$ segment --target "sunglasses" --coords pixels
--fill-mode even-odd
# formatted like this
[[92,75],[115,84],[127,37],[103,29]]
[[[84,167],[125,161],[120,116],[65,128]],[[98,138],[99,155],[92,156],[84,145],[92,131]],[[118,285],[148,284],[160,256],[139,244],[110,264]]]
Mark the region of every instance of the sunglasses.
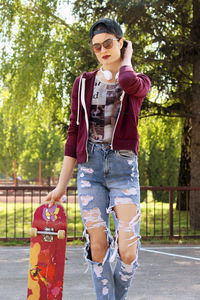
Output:
[[94,52],[99,53],[101,50],[102,46],[106,49],[111,49],[113,46],[113,42],[114,40],[119,41],[119,39],[115,38],[110,39],[112,38],[106,40],[102,43],[99,43],[91,44],[91,46]]

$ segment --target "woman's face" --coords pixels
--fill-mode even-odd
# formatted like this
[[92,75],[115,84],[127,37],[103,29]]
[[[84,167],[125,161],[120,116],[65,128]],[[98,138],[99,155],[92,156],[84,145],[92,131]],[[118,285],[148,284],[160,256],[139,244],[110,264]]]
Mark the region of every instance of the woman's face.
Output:
[[[108,33],[99,33],[101,34],[96,34],[92,39],[92,45],[96,44],[100,44],[102,46],[101,47],[100,51],[96,52],[94,47],[93,46],[93,50],[99,62],[104,66],[109,66],[113,64],[120,63],[121,61],[121,54],[120,49],[122,48],[123,44],[123,39],[118,40],[115,35]],[[112,46],[109,50],[108,47],[106,50],[106,44],[109,44],[109,40],[108,42],[106,41],[110,39],[111,39]],[[104,48],[103,44],[106,40],[105,46]]]

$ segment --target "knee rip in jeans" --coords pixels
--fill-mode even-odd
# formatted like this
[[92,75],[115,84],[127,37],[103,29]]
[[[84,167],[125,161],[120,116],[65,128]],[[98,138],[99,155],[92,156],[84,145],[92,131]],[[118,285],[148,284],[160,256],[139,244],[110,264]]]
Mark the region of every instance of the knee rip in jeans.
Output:
[[102,219],[100,209],[98,208],[92,208],[94,209],[87,210],[83,210],[83,214],[85,221],[86,227],[88,230],[91,229],[97,228],[101,226],[105,227],[106,229],[106,222]]
[[128,248],[129,247],[136,243],[139,237],[138,235],[135,235],[135,225],[139,222],[140,218],[140,212],[137,212],[137,213],[132,219],[130,222],[119,220],[119,230],[123,231],[124,232],[133,233],[133,236],[132,236],[127,240],[131,242],[128,244]]
[[[110,212],[111,210],[118,223],[118,225],[115,231],[115,246],[113,254],[111,258],[110,259],[111,263],[115,258],[118,252],[118,231],[120,230],[123,232],[129,233],[131,234],[132,232],[132,236],[128,238],[127,237],[128,244],[127,246],[128,248],[137,243],[138,243],[138,240],[142,237],[138,234],[137,236],[135,233],[135,228],[136,224],[140,221],[140,217],[141,215],[140,210],[137,205],[137,211],[137,212],[135,216],[130,220],[129,221],[119,220],[116,215],[115,210],[114,212],[113,207],[109,208]],[[117,201],[118,204],[130,204],[136,205],[136,204],[133,203],[131,198],[125,198],[121,198],[122,201]],[[138,244],[137,246],[137,251],[136,256],[134,260],[131,264],[131,267],[136,261],[137,263],[138,255]],[[130,266],[124,263],[123,262],[124,266]],[[130,199],[131,199],[131,203],[130,203]]]
[[[102,271],[102,266],[110,255],[110,245],[112,242],[112,237],[110,231],[106,226],[106,222],[102,219],[100,209],[98,208],[92,208],[94,209],[87,210],[83,210],[83,214],[85,221],[85,232],[87,243],[86,242],[85,254],[85,258],[94,264],[94,271],[97,277],[101,277],[100,275]],[[92,261],[91,252],[90,239],[90,235],[89,231],[92,229],[96,229],[98,228],[102,228],[102,232],[105,232],[108,245],[109,245],[102,263],[97,263],[99,262]]]

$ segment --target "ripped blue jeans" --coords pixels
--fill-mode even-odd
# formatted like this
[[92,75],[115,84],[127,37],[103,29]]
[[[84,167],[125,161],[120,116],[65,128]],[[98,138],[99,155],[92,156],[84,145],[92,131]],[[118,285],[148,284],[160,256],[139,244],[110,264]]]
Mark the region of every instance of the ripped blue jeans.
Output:
[[[79,200],[82,218],[85,230],[86,241],[85,258],[91,265],[92,276],[97,300],[123,300],[127,299],[128,291],[137,267],[138,267],[138,254],[140,247],[140,195],[137,155],[133,152],[124,150],[116,151],[112,151],[109,144],[94,144],[88,140],[87,150],[88,148],[88,163],[83,163],[78,165],[78,172],[77,179]],[[108,248],[102,263],[92,259],[91,245],[89,231],[94,228],[98,229],[103,228],[106,233]],[[120,256],[120,250],[118,240],[120,232],[128,235],[128,239],[123,243],[127,243],[127,249],[135,244],[136,253],[132,262],[128,264],[123,261]],[[135,205],[136,209],[136,214],[129,220],[119,218],[114,210],[118,205],[121,207],[128,204]],[[115,225],[115,243],[112,237],[109,226],[109,215],[111,211]],[[114,269],[111,263],[116,258]]]

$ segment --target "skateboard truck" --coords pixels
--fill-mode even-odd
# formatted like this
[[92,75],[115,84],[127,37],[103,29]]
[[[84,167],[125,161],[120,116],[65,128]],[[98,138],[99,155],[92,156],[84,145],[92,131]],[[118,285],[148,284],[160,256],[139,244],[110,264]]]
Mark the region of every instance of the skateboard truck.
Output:
[[47,227],[43,230],[45,231],[38,231],[38,229],[36,228],[31,228],[31,233],[30,231],[31,237],[35,237],[39,234],[43,235],[44,241],[48,242],[52,242],[53,240],[53,236],[57,236],[58,239],[64,239],[65,237],[65,231],[63,230],[58,230],[58,232],[54,232],[54,229],[53,228],[49,228]]

